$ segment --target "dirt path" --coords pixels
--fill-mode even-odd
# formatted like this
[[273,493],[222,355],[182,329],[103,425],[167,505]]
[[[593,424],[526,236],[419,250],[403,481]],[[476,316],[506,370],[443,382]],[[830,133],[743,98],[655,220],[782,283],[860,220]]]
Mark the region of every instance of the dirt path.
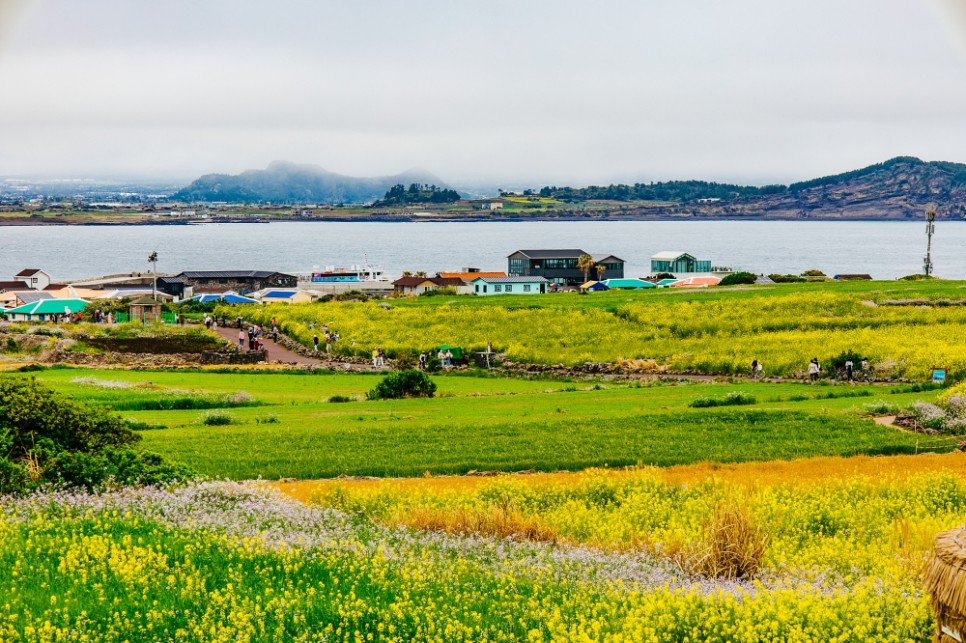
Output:
[[[297,354],[272,341],[270,337],[263,337],[263,346],[267,352],[267,362],[280,362],[311,366],[321,366],[323,361],[311,358]],[[238,329],[229,327],[219,327],[213,329],[233,344],[238,345]],[[247,336],[244,343],[247,347]]]
[[[262,347],[267,351],[267,363],[277,363],[294,364],[309,367],[318,367],[327,369],[359,372],[388,371],[388,368],[374,368],[370,363],[361,361],[350,362],[331,359],[327,359],[324,353],[320,353],[318,358],[297,353],[272,340],[270,335],[263,335],[261,339]],[[238,329],[233,327],[219,327],[212,329],[234,345],[238,345]],[[245,344],[247,351],[247,334]]]

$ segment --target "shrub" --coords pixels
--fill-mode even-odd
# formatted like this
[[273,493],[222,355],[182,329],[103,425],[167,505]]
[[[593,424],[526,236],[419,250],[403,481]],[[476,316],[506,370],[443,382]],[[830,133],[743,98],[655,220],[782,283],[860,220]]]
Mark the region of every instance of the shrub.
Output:
[[747,285],[756,283],[757,277],[755,274],[748,272],[735,272],[724,277],[718,285],[720,286],[741,285]]
[[416,368],[418,364],[418,359],[411,351],[399,351],[395,357],[395,368],[398,370],[408,370]]
[[783,275],[775,273],[769,275],[769,278],[776,283],[797,283],[806,281],[805,278],[798,275],[788,274]]
[[749,405],[757,403],[757,399],[753,396],[749,394],[736,391],[732,391],[722,397],[716,398],[712,397],[698,398],[690,402],[689,406],[693,408],[705,408],[721,406],[738,405]]
[[0,378],[0,493],[24,492],[46,483],[85,487],[92,490],[111,484],[151,483],[187,477],[187,469],[167,465],[157,457],[140,453],[129,447],[141,439],[122,418],[106,411],[86,407],[60,395],[32,379],[14,378]]
[[333,403],[345,403],[355,401],[354,397],[343,395],[334,395],[328,398],[328,402]]
[[373,400],[388,399],[398,399],[408,397],[433,397],[437,388],[435,383],[422,371],[410,369],[401,371],[392,372],[376,385],[376,387],[367,393],[367,399]]
[[234,417],[229,412],[222,410],[211,410],[202,415],[202,423],[207,426],[214,426],[229,425],[234,422]]

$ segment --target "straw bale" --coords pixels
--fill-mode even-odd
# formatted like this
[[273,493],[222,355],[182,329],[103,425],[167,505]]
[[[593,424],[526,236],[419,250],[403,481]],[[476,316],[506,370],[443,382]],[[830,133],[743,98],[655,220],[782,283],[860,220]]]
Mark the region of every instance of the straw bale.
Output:
[[951,643],[964,640],[955,638],[954,634],[966,633],[966,526],[939,533],[935,539],[934,553],[927,566],[924,577],[925,588],[930,595],[932,608],[937,618],[937,627],[935,640],[941,643]]

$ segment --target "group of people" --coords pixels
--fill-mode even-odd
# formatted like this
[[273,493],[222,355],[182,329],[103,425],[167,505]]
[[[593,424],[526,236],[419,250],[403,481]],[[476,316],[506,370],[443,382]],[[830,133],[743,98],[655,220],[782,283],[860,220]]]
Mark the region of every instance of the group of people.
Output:
[[[327,325],[322,325],[325,353],[331,353],[332,345],[340,339],[339,332],[331,331]],[[318,334],[313,334],[313,350],[316,354],[319,352],[320,340]],[[312,323],[309,328],[314,328],[314,323]],[[274,317],[273,319],[273,328],[274,326]]]
[[372,363],[375,368],[380,368],[385,366],[385,356],[384,352],[382,348],[377,346],[374,349],[372,353]]
[[[822,370],[820,363],[817,357],[811,359],[807,366],[806,371],[809,381],[813,383],[817,381]],[[844,363],[844,376],[847,381],[851,382],[855,381],[856,375],[856,371],[854,361],[848,357]],[[761,379],[763,372],[763,363],[756,359],[751,362],[750,373],[751,379]],[[867,359],[862,359],[860,363],[860,370],[865,374],[869,374],[869,363]]]
[[[238,334],[239,349],[244,348],[247,337],[248,347],[250,351],[256,351],[264,346],[264,342],[262,338],[265,332],[263,327],[255,323],[246,330],[239,327]],[[277,342],[278,334],[278,330],[277,326],[273,324],[272,333],[274,342]]]
[[450,349],[443,350],[441,347],[437,353],[437,357],[442,367],[452,367],[453,354]]

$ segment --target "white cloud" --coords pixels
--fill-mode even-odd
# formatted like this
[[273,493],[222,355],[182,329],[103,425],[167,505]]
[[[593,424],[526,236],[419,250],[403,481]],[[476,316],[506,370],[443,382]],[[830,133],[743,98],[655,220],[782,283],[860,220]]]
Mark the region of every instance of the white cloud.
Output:
[[171,1],[163,3],[55,0],[31,3],[0,52],[0,83],[9,97],[0,103],[0,174],[59,173],[130,173],[187,178],[208,171],[236,172],[278,159],[317,163],[337,172],[374,176],[421,166],[451,181],[479,179],[575,183],[674,178],[704,178],[756,182],[789,181],[851,168],[903,153],[959,161],[966,131],[960,117],[966,107],[966,87],[948,80],[962,75],[964,63],[928,6],[903,0],[793,1],[590,2],[535,0],[528,2],[453,3],[440,0],[335,2]]

